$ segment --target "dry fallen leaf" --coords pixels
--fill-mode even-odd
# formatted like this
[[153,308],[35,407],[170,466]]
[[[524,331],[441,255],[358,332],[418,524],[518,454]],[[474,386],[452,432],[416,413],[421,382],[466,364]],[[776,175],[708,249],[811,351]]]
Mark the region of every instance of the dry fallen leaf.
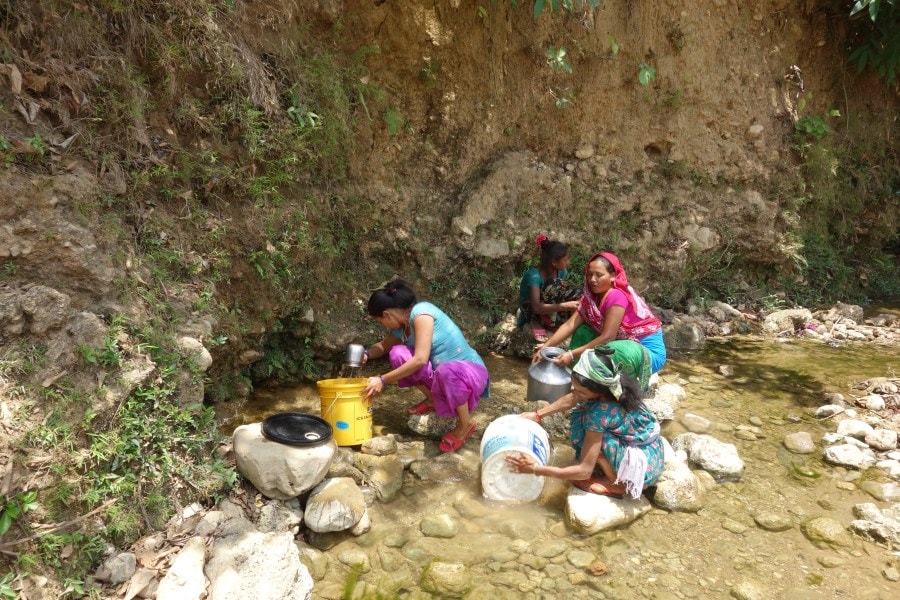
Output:
[[60,552],[60,557],[64,560],[71,556],[74,551],[72,544],[68,544],[64,546]]
[[15,64],[0,64],[0,72],[1,72],[9,76],[11,84],[11,89],[15,95],[21,95],[22,85],[22,77],[19,70]]
[[41,385],[45,388],[49,387],[57,381],[69,373],[67,370],[63,370],[63,371],[57,374],[44,379]]
[[40,109],[38,104],[30,100],[24,101],[21,97],[16,97],[14,103],[17,110],[25,119],[28,124],[34,124],[34,121]]
[[24,86],[37,93],[41,93],[45,91],[50,81],[49,77],[36,74],[36,73],[28,71],[24,76]]

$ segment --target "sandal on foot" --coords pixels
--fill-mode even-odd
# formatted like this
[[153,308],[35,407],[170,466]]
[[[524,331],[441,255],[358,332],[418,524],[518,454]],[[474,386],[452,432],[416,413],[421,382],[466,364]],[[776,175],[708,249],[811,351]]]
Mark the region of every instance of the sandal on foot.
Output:
[[412,415],[419,415],[431,412],[434,412],[434,406],[430,404],[426,401],[423,401],[406,410],[407,414]]
[[613,492],[603,483],[598,479],[591,477],[592,478],[577,481],[573,481],[573,485],[586,492],[595,494],[608,496],[614,498],[620,499],[624,498],[624,494],[617,493]]
[[448,432],[443,436],[438,448],[443,452],[456,452],[472,434],[473,434],[477,427],[477,423],[473,422],[469,429],[461,439],[455,437]]

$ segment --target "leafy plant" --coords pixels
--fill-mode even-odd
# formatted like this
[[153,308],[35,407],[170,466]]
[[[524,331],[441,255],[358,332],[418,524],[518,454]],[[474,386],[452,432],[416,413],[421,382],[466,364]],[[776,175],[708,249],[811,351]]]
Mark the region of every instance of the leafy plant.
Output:
[[14,156],[12,152],[12,145],[4,136],[0,135],[0,160],[6,162],[10,162],[13,160]]
[[318,114],[306,109],[300,102],[296,94],[291,94],[291,106],[287,108],[287,113],[290,119],[294,121],[300,128],[314,128],[319,126],[321,118]]
[[812,115],[807,115],[799,119],[795,124],[795,130],[799,133],[816,140],[820,140],[833,132],[826,122],[820,117]]
[[124,358],[123,352],[119,345],[119,338],[123,331],[124,321],[121,316],[117,316],[113,320],[112,324],[108,329],[100,347],[96,348],[85,345],[79,345],[77,349],[86,363],[90,364],[99,365],[110,368],[116,368],[122,365]]
[[612,35],[607,35],[608,39],[610,43],[610,55],[614,57],[618,55],[620,48],[619,44],[616,40]]
[[[808,139],[811,138],[818,141],[831,134],[832,130],[822,117],[812,115],[807,115],[799,119],[795,124],[795,131]],[[840,117],[840,112],[833,108],[828,115],[832,117]]]
[[897,76],[900,71],[900,4],[892,0],[856,0],[850,13],[851,18],[864,11],[868,12],[868,19],[861,19],[859,27],[863,42],[849,53],[848,59],[856,64],[860,73],[867,67],[871,68],[879,77],[892,86],[897,82]]
[[639,64],[638,80],[641,85],[646,86],[655,79],[656,73],[656,69],[644,63]]
[[16,600],[18,594],[13,590],[11,585],[15,578],[15,573],[8,573],[0,577],[0,599],[7,600]]
[[573,72],[572,68],[568,61],[565,58],[567,52],[566,48],[560,47],[561,48],[548,47],[545,53],[546,59],[548,64],[554,72],[564,71],[570,74]]
[[33,135],[25,140],[28,146],[32,148],[40,157],[44,157],[47,151],[47,147],[42,137],[38,132]]
[[37,498],[37,491],[30,491],[26,492],[21,492],[8,499],[4,496],[0,501],[0,536],[3,536],[10,528],[13,523],[28,511],[33,510],[38,507]]
[[397,135],[406,122],[404,115],[398,110],[396,108],[390,107],[384,112],[384,119],[389,135],[393,137]]
[[554,93],[555,100],[555,104],[556,108],[561,109],[567,108],[574,103],[575,99],[574,94],[571,88],[567,88],[559,93]]

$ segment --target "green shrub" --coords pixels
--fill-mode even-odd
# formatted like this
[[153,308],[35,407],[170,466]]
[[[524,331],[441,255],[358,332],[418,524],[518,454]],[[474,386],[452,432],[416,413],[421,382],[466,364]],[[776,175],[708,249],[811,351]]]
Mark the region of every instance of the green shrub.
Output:
[[870,68],[890,86],[896,85],[898,72],[900,72],[900,5],[894,0],[856,0],[850,15],[852,16],[867,10],[868,16],[851,22],[857,24],[857,39],[863,40],[851,50],[848,57],[850,61],[856,64],[859,71]]

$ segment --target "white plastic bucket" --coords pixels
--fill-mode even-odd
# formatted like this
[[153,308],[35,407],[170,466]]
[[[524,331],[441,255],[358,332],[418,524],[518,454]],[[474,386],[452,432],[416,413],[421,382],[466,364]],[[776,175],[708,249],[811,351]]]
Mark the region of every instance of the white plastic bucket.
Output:
[[529,502],[538,498],[543,490],[544,477],[513,472],[504,457],[512,453],[521,453],[531,456],[541,465],[546,465],[550,450],[548,436],[545,430],[535,422],[516,415],[507,415],[494,420],[486,429],[483,435],[480,449],[482,464],[481,478],[484,497],[495,500],[518,502]]

